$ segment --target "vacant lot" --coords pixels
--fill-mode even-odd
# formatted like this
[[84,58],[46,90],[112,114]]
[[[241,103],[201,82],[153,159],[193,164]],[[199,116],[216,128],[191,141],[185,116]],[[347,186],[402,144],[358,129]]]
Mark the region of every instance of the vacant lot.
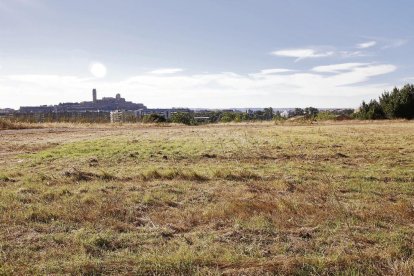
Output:
[[350,122],[341,124],[294,126],[268,124],[216,125],[197,127],[145,127],[129,125],[117,127],[102,126],[0,131],[0,274],[201,274],[259,275],[264,274],[389,274],[410,275],[414,272],[414,122],[391,122],[369,123]]

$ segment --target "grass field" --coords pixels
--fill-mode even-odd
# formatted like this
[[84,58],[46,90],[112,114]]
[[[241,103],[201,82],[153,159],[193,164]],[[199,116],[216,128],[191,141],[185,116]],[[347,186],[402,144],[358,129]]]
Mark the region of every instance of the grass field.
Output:
[[129,125],[115,127],[101,126],[8,130],[0,131],[0,274],[125,274],[156,275],[187,274],[212,275],[312,274],[369,275],[383,274],[406,275],[414,274],[414,122],[352,122],[309,125],[277,125],[269,123],[218,125],[191,127],[180,126],[148,127]]

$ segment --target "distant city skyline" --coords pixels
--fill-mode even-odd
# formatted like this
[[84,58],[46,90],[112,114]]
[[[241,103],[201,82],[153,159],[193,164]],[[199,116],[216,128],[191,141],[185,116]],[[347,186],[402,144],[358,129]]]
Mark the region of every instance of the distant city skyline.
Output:
[[65,0],[0,0],[0,108],[90,101],[92,88],[96,88],[103,98],[120,92],[128,100],[145,104],[151,108],[185,107],[194,108],[302,107],[337,108],[358,107],[361,101],[378,97],[383,91],[414,81],[413,15],[414,2],[407,0],[326,1],[228,0],[123,1]]

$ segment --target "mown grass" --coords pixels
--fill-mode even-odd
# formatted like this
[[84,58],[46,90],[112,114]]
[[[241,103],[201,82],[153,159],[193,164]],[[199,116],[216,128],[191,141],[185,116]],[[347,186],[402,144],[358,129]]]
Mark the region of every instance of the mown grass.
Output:
[[[361,124],[351,122],[346,124],[291,126],[260,124],[195,127],[148,128],[122,127],[92,130],[74,138],[70,131],[61,135],[57,143],[55,134],[31,134],[17,141],[14,136],[1,136],[4,142],[1,148],[11,153],[0,159],[0,274],[142,274],[169,275],[173,274],[226,275],[288,274],[305,275],[384,274],[409,275],[414,273],[414,184],[414,123],[408,122]],[[24,153],[11,154],[26,141],[36,141],[38,136],[39,142]]]

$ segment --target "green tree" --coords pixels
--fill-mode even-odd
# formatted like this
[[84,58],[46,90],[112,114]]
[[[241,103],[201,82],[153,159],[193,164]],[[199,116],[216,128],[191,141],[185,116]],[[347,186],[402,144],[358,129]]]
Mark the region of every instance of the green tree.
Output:
[[152,113],[154,114],[144,115],[142,122],[147,123],[155,123],[166,122],[166,121],[165,117],[158,114]]
[[377,119],[386,119],[385,114],[381,105],[375,100],[372,100],[367,104],[363,101],[358,113],[356,115],[357,118],[362,119],[376,120]]
[[272,120],[274,114],[273,111],[272,107],[268,107],[270,108],[265,108],[263,112],[264,112],[263,117],[266,120]]
[[367,105],[364,101],[358,111],[354,116],[354,117],[362,119],[386,119],[384,118],[392,119],[397,118],[414,119],[414,85],[410,84],[406,84],[403,88],[399,89],[395,87],[391,92],[386,91],[379,97],[379,101],[371,100]]
[[249,117],[247,113],[238,113],[236,114],[235,115],[235,119],[233,119],[237,122],[248,121],[249,119]]
[[171,119],[171,121],[174,123],[178,123],[188,125],[195,125],[196,123],[193,116],[190,113],[186,112],[179,112],[172,114]]
[[258,110],[254,112],[253,113],[253,117],[252,115],[253,120],[264,120],[265,113],[263,112],[265,111]]
[[306,117],[310,118],[314,118],[319,112],[320,111],[316,108],[312,107],[307,107],[306,109],[305,107],[304,113]]
[[407,84],[403,88],[399,89],[395,87],[392,92],[384,92],[379,99],[379,102],[382,107],[386,117],[391,119],[395,118],[399,118],[414,119],[414,86]]
[[223,122],[230,122],[234,121],[236,117],[234,112],[224,112],[221,117],[220,121]]
[[295,108],[293,112],[292,111],[292,116],[300,116],[305,115],[304,110],[301,108]]

